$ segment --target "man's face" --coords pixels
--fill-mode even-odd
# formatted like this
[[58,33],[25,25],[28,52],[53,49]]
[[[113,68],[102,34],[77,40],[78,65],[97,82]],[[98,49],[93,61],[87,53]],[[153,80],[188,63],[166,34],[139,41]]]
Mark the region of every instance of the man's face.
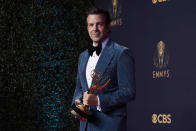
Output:
[[91,14],[93,15],[88,15],[87,20],[87,29],[90,37],[94,43],[98,44],[102,42],[108,37],[110,29],[110,25],[109,25],[105,23],[105,19],[103,15],[97,14]]

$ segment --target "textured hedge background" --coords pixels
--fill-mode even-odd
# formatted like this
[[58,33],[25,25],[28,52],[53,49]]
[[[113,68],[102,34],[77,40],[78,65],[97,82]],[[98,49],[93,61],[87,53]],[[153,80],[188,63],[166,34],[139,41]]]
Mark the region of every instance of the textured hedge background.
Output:
[[76,77],[78,56],[88,45],[90,41],[86,29],[85,11],[89,8],[93,6],[93,0],[34,0],[30,1],[24,0],[17,1],[11,0],[0,0],[0,81],[0,131],[7,131],[11,130],[18,131],[44,131],[74,131],[79,129],[79,122],[70,116],[69,109],[75,87],[75,83]]

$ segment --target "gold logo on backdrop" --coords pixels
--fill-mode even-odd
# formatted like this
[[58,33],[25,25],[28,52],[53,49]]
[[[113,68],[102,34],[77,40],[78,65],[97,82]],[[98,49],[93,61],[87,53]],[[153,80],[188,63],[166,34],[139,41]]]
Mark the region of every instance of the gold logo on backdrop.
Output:
[[169,78],[170,72],[168,68],[167,70],[167,67],[169,63],[169,57],[168,53],[166,49],[166,44],[162,41],[161,41],[157,43],[156,50],[153,57],[153,64],[156,69],[156,70],[157,71],[153,70],[153,78]]
[[170,0],[152,0],[152,3],[155,4],[159,3],[168,2]]
[[122,20],[121,15],[122,11],[122,7],[119,1],[120,0],[112,0],[112,8],[109,8],[109,11],[112,19],[111,23],[111,27],[112,26],[122,25]]
[[157,123],[157,114],[153,114],[152,117],[152,123]]
[[155,124],[171,124],[172,123],[171,114],[152,114],[152,123]]
[[115,18],[117,15],[117,8],[118,0],[112,0],[113,10],[113,14]]
[[164,42],[162,41],[161,41],[157,44],[157,48],[156,53],[153,58],[154,64],[156,68],[160,68],[160,69],[168,67],[167,66],[169,61],[169,57],[166,51],[166,47]]

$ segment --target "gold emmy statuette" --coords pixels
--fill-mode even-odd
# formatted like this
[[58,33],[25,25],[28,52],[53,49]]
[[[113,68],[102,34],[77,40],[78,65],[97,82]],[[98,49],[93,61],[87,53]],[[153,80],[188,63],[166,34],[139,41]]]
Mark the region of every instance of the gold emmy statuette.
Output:
[[[77,118],[82,121],[86,121],[91,118],[92,113],[89,108],[90,107],[83,104],[84,103],[79,103],[75,102],[71,107],[71,111],[70,111],[72,115],[76,118]],[[101,71],[100,71],[96,69],[94,70],[91,72],[92,82],[90,89],[88,92],[89,94],[93,94],[98,91],[101,90],[107,86],[110,81],[110,79],[106,80],[106,79],[103,80],[107,82],[101,86],[100,85],[100,81],[102,77],[102,75]]]

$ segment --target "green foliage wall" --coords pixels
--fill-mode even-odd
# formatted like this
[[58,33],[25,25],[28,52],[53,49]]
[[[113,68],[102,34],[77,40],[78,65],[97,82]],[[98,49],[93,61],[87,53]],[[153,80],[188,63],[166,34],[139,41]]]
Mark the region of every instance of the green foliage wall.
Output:
[[70,116],[69,109],[74,92],[77,68],[78,56],[88,45],[90,41],[86,29],[86,24],[85,11],[94,5],[92,0],[85,0],[81,1],[77,0],[40,0],[30,1],[22,0],[18,1],[8,0],[1,0],[0,3],[0,80],[0,130],[10,130],[27,131],[39,130],[54,131],[58,130],[71,131],[79,130],[79,122]]

